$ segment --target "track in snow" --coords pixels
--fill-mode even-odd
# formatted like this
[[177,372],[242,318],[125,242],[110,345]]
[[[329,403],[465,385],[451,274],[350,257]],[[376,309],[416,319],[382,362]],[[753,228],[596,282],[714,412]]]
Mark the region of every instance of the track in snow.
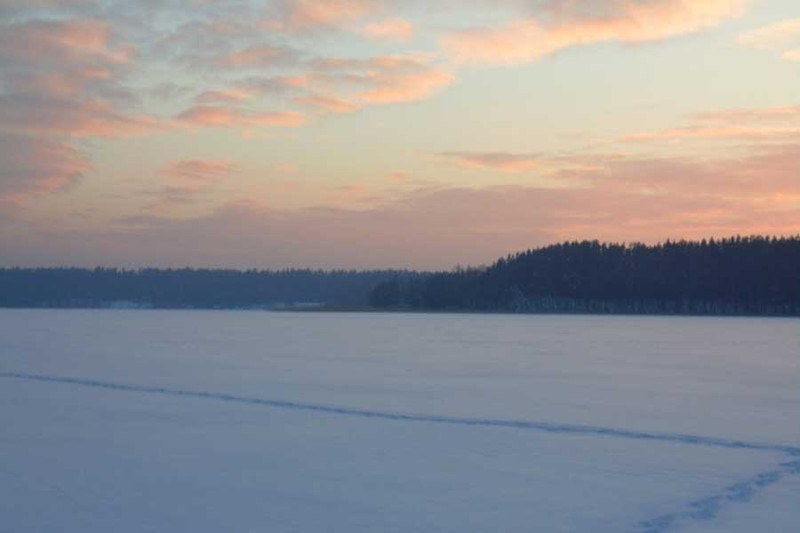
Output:
[[793,460],[781,463],[778,468],[761,473],[725,488],[718,493],[689,503],[687,510],[667,514],[642,521],[638,525],[638,531],[645,533],[662,533],[686,521],[709,520],[717,516],[725,505],[750,501],[759,490],[776,483],[788,475],[800,475],[800,458],[800,448],[781,444],[762,443],[676,433],[644,432],[603,427],[523,420],[459,417],[379,411],[320,404],[315,404],[202,391],[197,391],[111,382],[97,380],[12,372],[0,372],[0,378],[34,382],[63,384],[91,388],[144,394],[199,399],[342,416],[367,418],[393,421],[444,424],[467,426],[511,428],[551,433],[610,437],[614,438],[664,442],[735,449],[776,452],[791,456]]

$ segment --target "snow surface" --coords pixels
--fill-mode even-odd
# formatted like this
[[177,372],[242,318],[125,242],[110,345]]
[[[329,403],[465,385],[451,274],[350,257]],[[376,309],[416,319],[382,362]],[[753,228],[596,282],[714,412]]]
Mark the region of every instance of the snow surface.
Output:
[[739,532],[800,530],[800,321],[787,319],[693,318],[160,311],[27,311],[0,311],[0,532],[288,532],[641,531]]

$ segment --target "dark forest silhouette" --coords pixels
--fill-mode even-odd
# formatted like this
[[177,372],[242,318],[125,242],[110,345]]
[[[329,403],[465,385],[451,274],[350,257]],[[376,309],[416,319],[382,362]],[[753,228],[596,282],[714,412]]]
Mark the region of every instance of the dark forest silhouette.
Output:
[[509,255],[486,268],[458,268],[449,272],[425,273],[395,270],[370,271],[154,269],[0,268],[0,307],[142,307],[165,308],[345,308],[449,311],[676,314],[765,315],[800,316],[800,238],[736,237],[731,239],[669,242],[651,246],[640,244],[607,244],[596,241],[568,242]]
[[468,268],[416,278],[399,277],[380,284],[372,293],[371,302],[375,307],[470,311],[683,314],[769,315],[800,315],[800,238],[735,237],[731,239],[670,242],[652,246],[640,244],[606,244],[595,241],[570,242],[526,251],[501,259],[488,268]]
[[32,269],[13,268],[0,270],[0,307],[143,307],[166,308],[239,308],[302,307],[310,304],[360,307],[367,306],[370,291],[383,281],[412,274],[395,271],[326,271],[293,269],[277,271],[189,269],[151,269],[127,270],[103,268],[90,269],[72,268],[42,268]]

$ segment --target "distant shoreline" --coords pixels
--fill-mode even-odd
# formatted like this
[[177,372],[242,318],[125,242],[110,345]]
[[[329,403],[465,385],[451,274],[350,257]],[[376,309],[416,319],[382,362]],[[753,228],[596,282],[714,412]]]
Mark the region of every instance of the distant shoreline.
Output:
[[398,269],[364,271],[295,269],[283,270],[168,269],[148,268],[130,270],[111,268],[0,268],[0,308],[37,308],[278,310],[297,312],[365,312],[593,315],[800,317],[800,237],[734,237],[730,239],[670,242],[654,245],[576,241],[531,249],[502,257],[489,266],[462,268],[437,272],[423,272]]
[[88,305],[84,306],[0,306],[0,310],[37,311],[164,311],[203,311],[292,313],[303,314],[377,314],[426,315],[476,315],[499,316],[579,316],[636,317],[743,318],[765,318],[798,319],[800,315],[794,314],[716,313],[673,313],[643,312],[639,313],[623,312],[551,311],[520,311],[498,310],[396,308],[323,306],[313,307],[262,306],[244,307],[156,307],[152,306],[124,307],[109,305]]

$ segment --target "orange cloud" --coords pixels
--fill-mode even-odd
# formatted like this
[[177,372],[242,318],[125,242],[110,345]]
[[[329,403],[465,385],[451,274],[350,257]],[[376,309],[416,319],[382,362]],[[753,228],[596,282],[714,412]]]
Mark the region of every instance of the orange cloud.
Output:
[[446,52],[455,60],[463,63],[516,64],[534,61],[558,51],[573,46],[615,41],[625,43],[636,43],[659,40],[693,32],[717,24],[724,19],[742,14],[750,0],[705,0],[701,2],[682,0],[657,0],[645,2],[634,0],[604,0],[587,14],[580,10],[586,6],[574,1],[555,2],[551,20],[529,17],[498,28],[475,28],[453,32],[443,38],[441,44]]
[[438,154],[447,160],[455,163],[460,166],[466,167],[497,170],[502,172],[513,173],[525,171],[540,166],[542,160],[540,156],[533,154],[516,154],[500,152],[446,152]]
[[777,23],[752,30],[740,34],[737,40],[741,44],[754,47],[758,49],[773,49],[785,46],[800,38],[800,19],[783,20]]
[[787,61],[793,62],[800,61],[800,49],[790,49],[786,50],[786,48],[800,44],[800,19],[789,19],[770,25],[745,32],[739,35],[738,40],[740,44],[753,47],[762,50],[768,50],[785,49],[782,54],[782,58]]
[[378,9],[379,5],[375,0],[280,0],[271,8],[271,15],[266,22],[267,27],[275,30],[295,32],[334,27],[357,20]]
[[295,100],[298,103],[310,106],[326,113],[342,114],[356,112],[359,108],[357,104],[332,96],[314,95],[309,96],[300,97]]
[[800,49],[792,50],[784,52],[782,56],[784,60],[792,62],[800,62]]
[[186,110],[176,117],[179,121],[197,126],[212,127],[239,127],[243,128],[266,127],[294,127],[304,125],[307,121],[304,115],[293,111],[263,112],[250,113],[227,107],[204,105],[199,105]]
[[453,82],[454,77],[448,73],[436,70],[427,70],[414,73],[382,73],[370,76],[374,87],[357,94],[358,98],[364,102],[374,104],[380,104],[406,102],[426,99]]
[[315,70],[306,75],[307,86],[329,95],[333,92],[346,95],[340,97],[349,100],[354,100],[363,104],[384,104],[416,101],[426,99],[453,82],[455,78],[452,74],[430,64],[428,57],[409,55],[385,55],[368,58],[349,58],[325,57],[314,60],[311,65]]
[[409,40],[414,34],[414,27],[412,23],[405,19],[399,18],[393,18],[378,22],[370,23],[365,26],[362,33],[365,37],[375,40],[385,40],[405,42]]
[[743,127],[729,126],[717,127],[695,126],[696,127],[675,128],[652,132],[639,133],[623,136],[619,141],[626,142],[669,141],[694,139],[719,140],[735,139],[740,140],[771,140],[800,137],[800,128],[787,127],[783,128],[753,127]]

